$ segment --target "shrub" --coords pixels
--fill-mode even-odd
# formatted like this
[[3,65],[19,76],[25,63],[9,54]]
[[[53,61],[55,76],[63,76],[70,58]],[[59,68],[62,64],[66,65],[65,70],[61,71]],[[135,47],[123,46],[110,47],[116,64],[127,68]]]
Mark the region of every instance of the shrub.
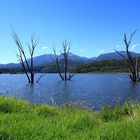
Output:
[[45,117],[51,116],[52,117],[58,114],[57,113],[57,112],[55,108],[54,107],[50,107],[46,105],[42,105],[38,107],[36,107],[36,110],[37,114]]
[[123,118],[124,117],[129,115],[129,116],[133,115],[134,107],[133,109],[133,104],[129,104],[127,101],[123,106],[117,104],[115,107],[107,106],[103,107],[103,108],[100,113],[101,117],[102,120],[106,122],[106,121],[119,120]]
[[30,104],[26,101],[21,100],[14,98],[1,97],[0,100],[0,112],[6,113],[19,112],[27,112],[31,111],[31,109]]

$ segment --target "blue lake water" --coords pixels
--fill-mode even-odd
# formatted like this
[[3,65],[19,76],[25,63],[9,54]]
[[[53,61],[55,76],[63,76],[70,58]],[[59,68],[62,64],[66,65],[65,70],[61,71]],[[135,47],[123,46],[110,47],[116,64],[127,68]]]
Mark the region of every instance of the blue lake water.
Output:
[[[44,103],[52,104],[52,102],[54,102],[58,105],[62,105],[70,103],[74,103],[79,105],[88,107],[96,109],[100,109],[103,106],[107,104],[112,105],[117,104],[115,103],[119,101],[123,103],[129,99],[133,100],[138,99],[140,98],[140,83],[135,83],[131,82],[128,76],[128,74],[75,74],[75,75],[72,80],[67,82],[61,81],[60,77],[56,74],[48,74],[41,79],[40,82],[33,85],[29,84],[24,74],[1,74],[0,77],[0,95],[3,96],[12,96],[28,100],[34,104],[46,104]],[[36,79],[38,78],[40,74],[36,74]]]

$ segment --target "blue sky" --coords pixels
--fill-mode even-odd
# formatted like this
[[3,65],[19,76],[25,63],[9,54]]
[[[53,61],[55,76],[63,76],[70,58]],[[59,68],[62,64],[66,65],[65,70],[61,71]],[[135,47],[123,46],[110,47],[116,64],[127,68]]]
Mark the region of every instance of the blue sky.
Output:
[[26,44],[30,39],[30,37],[34,31],[40,38],[39,45],[36,51],[35,56],[47,53],[52,53],[52,46],[55,45],[59,51],[62,46],[62,41],[66,39],[71,43],[72,47],[71,51],[76,54],[88,57],[97,56],[102,53],[112,52],[116,48],[119,50],[124,50],[125,48],[123,42],[123,35],[125,32],[129,34],[137,28],[138,30],[133,40],[131,48],[134,52],[140,52],[140,16],[139,12],[140,0],[0,0],[0,63],[5,63],[16,62],[16,58],[17,48],[15,45],[11,35],[11,29],[10,24],[11,24],[20,37],[26,49]]

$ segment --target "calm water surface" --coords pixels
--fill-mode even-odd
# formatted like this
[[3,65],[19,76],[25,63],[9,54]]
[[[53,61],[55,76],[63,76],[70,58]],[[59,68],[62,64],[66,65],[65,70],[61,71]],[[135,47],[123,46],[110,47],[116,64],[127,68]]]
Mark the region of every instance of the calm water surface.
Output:
[[[33,85],[29,84],[28,83],[26,78],[25,75],[21,74],[9,75],[11,74],[1,74],[0,77],[0,90],[1,96],[12,96],[25,99],[35,104],[43,104],[47,103],[52,104],[50,103],[54,102],[59,105],[70,103],[75,103],[79,105],[80,105],[97,109],[107,104],[112,105],[119,101],[124,102],[128,100],[129,99],[135,100],[140,98],[140,83],[132,83],[129,79],[128,74],[77,74],[74,76],[72,81],[65,82],[60,80],[59,76],[56,74],[48,74],[41,79],[40,82]],[[39,74],[36,74],[36,80],[38,76],[39,78]]]

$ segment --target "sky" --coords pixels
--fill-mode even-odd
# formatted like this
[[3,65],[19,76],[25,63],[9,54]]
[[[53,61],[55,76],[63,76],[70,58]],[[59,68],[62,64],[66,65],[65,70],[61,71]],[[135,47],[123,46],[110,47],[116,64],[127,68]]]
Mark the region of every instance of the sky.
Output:
[[[11,34],[12,34],[11,25],[19,36],[22,42],[26,52],[28,53],[27,44],[30,40],[31,35],[35,32],[38,37],[39,35],[39,42],[38,46],[35,51],[35,56],[40,56],[38,55],[53,53],[52,48],[54,44],[58,51],[62,48],[62,42],[66,40],[71,43],[71,52],[78,55],[82,56],[91,57],[97,56],[103,53],[113,52],[114,49],[121,50],[126,50],[123,41],[123,34],[127,33],[128,37],[135,29],[138,29],[133,39],[130,50],[136,52],[140,53],[140,13],[139,9],[140,5],[140,0],[0,0],[0,63],[3,64],[9,63],[13,63],[17,62],[16,54],[18,51]],[[29,55],[26,56],[29,57]]]

